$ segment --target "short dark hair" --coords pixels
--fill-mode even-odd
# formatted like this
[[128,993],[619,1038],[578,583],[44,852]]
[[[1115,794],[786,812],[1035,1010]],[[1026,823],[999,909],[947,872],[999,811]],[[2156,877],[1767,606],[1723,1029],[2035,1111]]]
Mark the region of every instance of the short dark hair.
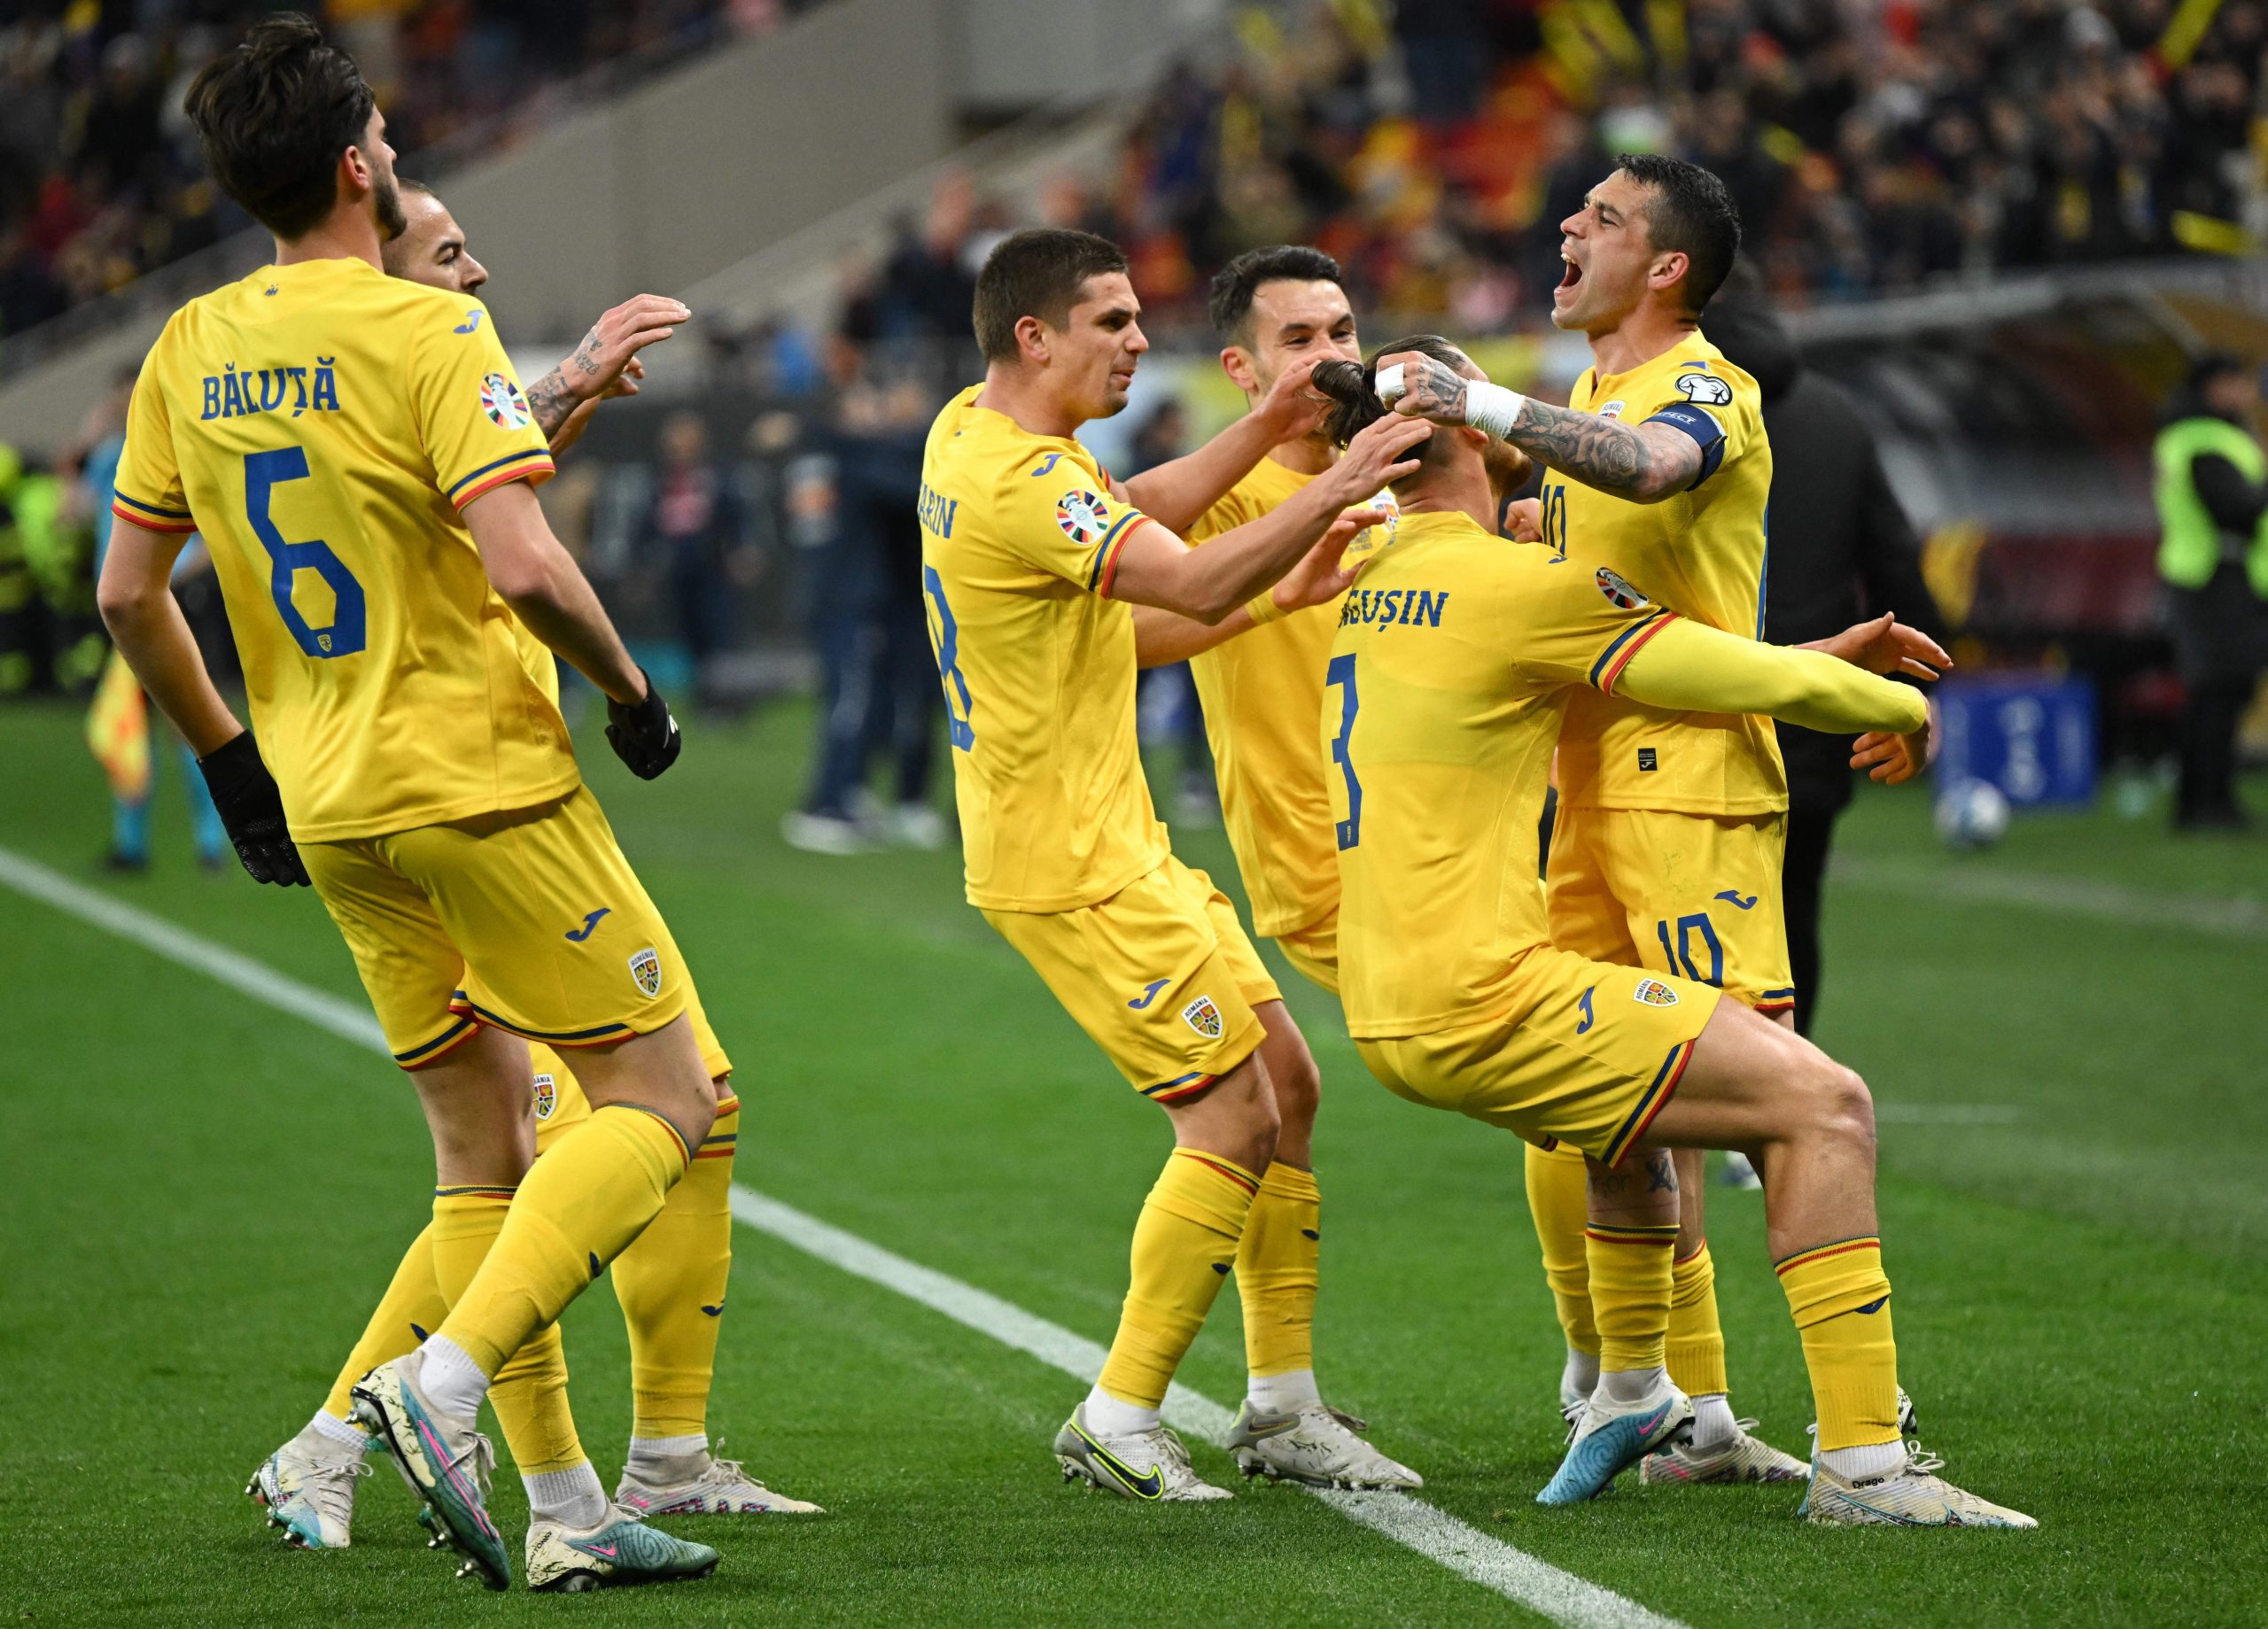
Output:
[[303,236],[326,218],[337,201],[336,167],[341,152],[362,141],[376,105],[373,93],[350,56],[327,43],[320,28],[303,13],[280,12],[252,26],[241,43],[202,68],[189,89],[183,105],[199,136],[206,162],[221,189],[276,236],[287,240]]
[[1254,295],[1262,285],[1278,281],[1342,283],[1342,269],[1335,259],[1317,249],[1306,245],[1278,244],[1248,250],[1223,267],[1210,283],[1208,311],[1212,327],[1225,342],[1246,345],[1251,339],[1250,314]]
[[1091,277],[1129,270],[1128,259],[1116,244],[1094,234],[1067,229],[1028,229],[1006,237],[988,256],[976,279],[973,314],[975,333],[987,361],[1007,361],[1018,355],[1015,325],[1027,315],[1060,327]]
[[1741,248],[1741,229],[1737,207],[1721,178],[1700,166],[1666,155],[1623,153],[1616,157],[1616,167],[1655,194],[1644,208],[1650,243],[1657,252],[1675,251],[1687,254],[1689,268],[1683,282],[1688,312],[1697,316],[1725,280]]
[[[1364,364],[1335,358],[1317,363],[1310,376],[1310,384],[1334,404],[1325,418],[1324,431],[1334,444],[1343,447],[1371,423],[1393,415],[1394,410],[1380,401],[1375,387],[1379,358],[1403,353],[1416,353],[1459,371],[1470,360],[1458,345],[1437,334],[1418,334],[1394,340],[1377,347]],[[1403,455],[1421,461],[1420,476],[1433,462],[1435,449],[1449,445],[1448,438],[1429,438]]]

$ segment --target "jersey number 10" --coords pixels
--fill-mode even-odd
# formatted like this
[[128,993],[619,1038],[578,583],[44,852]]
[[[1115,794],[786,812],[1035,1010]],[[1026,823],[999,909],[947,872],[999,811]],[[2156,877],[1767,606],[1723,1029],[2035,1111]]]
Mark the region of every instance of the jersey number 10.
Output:
[[[367,643],[365,597],[361,585],[326,542],[317,539],[294,543],[285,540],[269,513],[274,487],[284,483],[309,477],[310,469],[304,449],[297,446],[246,454],[245,462],[246,517],[271,559],[270,592],[282,620],[303,652],[322,660],[363,651]],[[292,601],[297,571],[313,570],[333,593],[336,609],[329,628],[313,629]]]

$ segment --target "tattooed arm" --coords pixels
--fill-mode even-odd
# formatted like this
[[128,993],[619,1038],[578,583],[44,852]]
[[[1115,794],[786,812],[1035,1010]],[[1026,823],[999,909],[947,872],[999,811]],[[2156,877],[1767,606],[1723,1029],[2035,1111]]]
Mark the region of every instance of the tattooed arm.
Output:
[[648,345],[672,337],[676,325],[691,318],[688,307],[666,297],[641,295],[604,313],[572,353],[524,392],[532,414],[556,454],[578,440],[597,401],[612,395],[634,394],[644,370],[635,353]]
[[[1644,504],[1660,501],[1691,486],[1703,469],[1703,449],[1690,437],[1668,426],[1651,423],[1635,424],[1522,398],[1509,427],[1487,424],[1490,432],[1559,472],[1604,492]],[[1447,424],[1468,424],[1468,385],[1474,384],[1438,361],[1418,353],[1405,353],[1380,359],[1380,375],[1397,363],[1402,367],[1402,390],[1393,404],[1401,414]]]

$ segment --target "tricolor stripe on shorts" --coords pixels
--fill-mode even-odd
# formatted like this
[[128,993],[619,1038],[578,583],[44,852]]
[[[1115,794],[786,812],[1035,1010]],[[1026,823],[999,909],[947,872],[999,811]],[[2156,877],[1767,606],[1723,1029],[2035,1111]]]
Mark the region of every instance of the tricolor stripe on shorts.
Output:
[[612,1023],[574,1031],[548,1032],[523,1027],[471,1002],[465,991],[454,991],[450,1005],[453,1012],[527,1039],[565,1047],[589,1046],[629,1036],[638,1032],[626,1023]]
[[1211,1085],[1218,1077],[1214,1074],[1200,1072],[1186,1074],[1168,1082],[1140,1089],[1142,1094],[1154,1102],[1171,1102],[1194,1094]]
[[1611,1167],[1619,1165],[1632,1145],[1641,1139],[1648,1128],[1673,1095],[1696,1043],[1689,1039],[1672,1048],[1649,1087],[1611,1143],[1601,1161]]

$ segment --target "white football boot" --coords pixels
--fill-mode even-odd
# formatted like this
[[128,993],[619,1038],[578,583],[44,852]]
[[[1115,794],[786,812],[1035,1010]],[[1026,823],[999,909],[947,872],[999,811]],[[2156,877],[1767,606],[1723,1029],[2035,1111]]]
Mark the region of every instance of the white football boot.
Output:
[[1823,1464],[1815,1447],[1810,1485],[1798,1513],[1817,1524],[1886,1524],[1946,1527],[2037,1528],[2037,1519],[1961,1490],[1933,1473],[1944,1467],[1942,1458],[1926,1453],[1918,1443],[1903,1442],[1904,1458],[1896,1469],[1879,1476],[1848,1481]]
[[533,1518],[526,1538],[526,1580],[531,1590],[552,1593],[581,1593],[599,1588],[704,1578],[718,1565],[719,1553],[707,1545],[683,1540],[643,1524],[634,1514],[617,1504],[610,1507],[592,1529],[572,1529],[555,1520]]
[[1736,1420],[1734,1435],[1704,1451],[1697,1451],[1689,1441],[1675,1442],[1641,1461],[1641,1483],[1650,1485],[1755,1484],[1803,1479],[1811,1473],[1807,1463],[1749,1434],[1759,1422],[1751,1417]]
[[772,1491],[747,1471],[741,1462],[711,1456],[701,1474],[687,1480],[664,1485],[646,1483],[625,1468],[615,1494],[617,1503],[639,1517],[746,1514],[821,1514],[824,1508]]
[[1194,1470],[1186,1448],[1176,1432],[1161,1425],[1142,1432],[1110,1437],[1088,1429],[1084,1400],[1054,1439],[1053,1449],[1066,1481],[1077,1480],[1125,1498],[1144,1501],[1197,1501],[1231,1499],[1229,1490],[1205,1482]]
[[372,1473],[362,1449],[336,1442],[310,1430],[303,1431],[277,1449],[258,1468],[244,1491],[267,1509],[268,1525],[282,1529],[291,1545],[309,1549],[348,1548],[357,1481]]
[[1317,1486],[1357,1489],[1415,1489],[1424,1486],[1422,1476],[1380,1453],[1358,1434],[1368,1430],[1365,1423],[1316,1400],[1292,1411],[1261,1411],[1247,1399],[1241,1407],[1227,1446],[1243,1473]]

